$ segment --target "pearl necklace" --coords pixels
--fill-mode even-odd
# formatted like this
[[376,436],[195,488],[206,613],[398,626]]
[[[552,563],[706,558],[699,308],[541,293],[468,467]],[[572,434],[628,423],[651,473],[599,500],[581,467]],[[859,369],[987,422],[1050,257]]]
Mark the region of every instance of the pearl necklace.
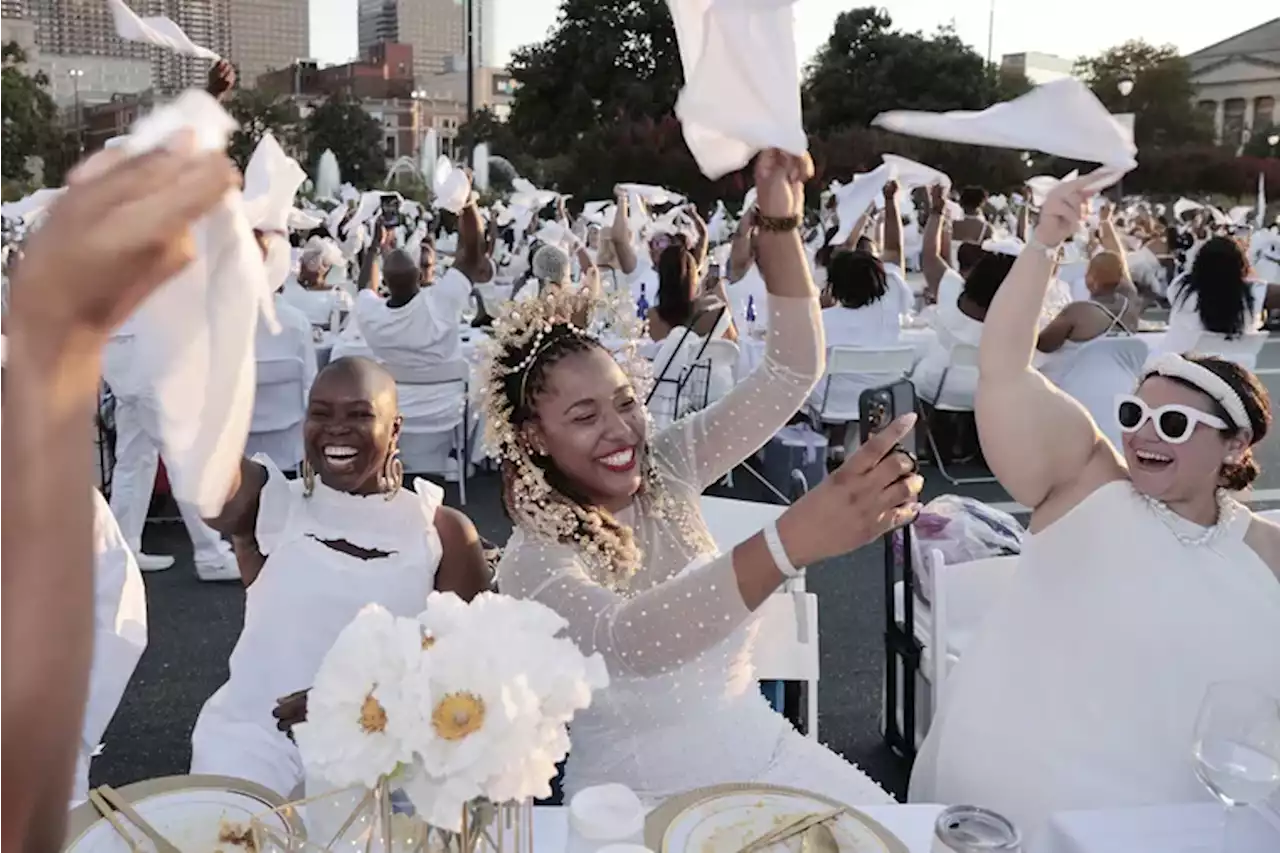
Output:
[[1180,531],[1180,527],[1189,522],[1173,511],[1163,502],[1146,495],[1141,495],[1148,506],[1181,544],[1194,548],[1208,545],[1226,531],[1234,521],[1238,511],[1238,506],[1222,488],[1215,491],[1218,510],[1217,522],[1196,535],[1189,535]]

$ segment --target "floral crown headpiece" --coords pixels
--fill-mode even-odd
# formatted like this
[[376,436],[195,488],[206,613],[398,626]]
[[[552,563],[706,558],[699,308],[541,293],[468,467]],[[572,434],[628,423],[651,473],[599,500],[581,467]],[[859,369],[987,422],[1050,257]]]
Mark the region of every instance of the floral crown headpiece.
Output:
[[[614,294],[592,300],[582,291],[549,290],[532,299],[520,302],[511,301],[499,308],[490,331],[491,335],[481,346],[480,410],[485,418],[484,450],[491,458],[510,458],[523,452],[514,422],[515,412],[506,392],[508,380],[513,375],[520,375],[518,405],[525,401],[528,377],[537,363],[553,345],[566,336],[595,341],[608,346],[643,400],[652,381],[651,365],[637,353],[638,341],[646,331],[644,325]],[[574,318],[585,312],[588,318],[586,329],[575,325]],[[524,356],[513,363],[513,358],[522,351]]]

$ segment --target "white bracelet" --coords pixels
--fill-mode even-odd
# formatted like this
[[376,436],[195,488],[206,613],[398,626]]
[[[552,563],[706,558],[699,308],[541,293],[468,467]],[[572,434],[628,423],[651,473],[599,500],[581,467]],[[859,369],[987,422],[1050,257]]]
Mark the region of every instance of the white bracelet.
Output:
[[766,545],[775,564],[780,573],[787,578],[795,578],[803,574],[803,569],[797,569],[788,557],[779,536],[776,521],[765,526],[762,531]]

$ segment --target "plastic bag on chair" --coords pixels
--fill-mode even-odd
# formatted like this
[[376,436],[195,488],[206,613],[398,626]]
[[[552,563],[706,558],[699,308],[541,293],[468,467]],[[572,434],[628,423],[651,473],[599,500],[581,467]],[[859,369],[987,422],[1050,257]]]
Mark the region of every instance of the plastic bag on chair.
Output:
[[972,498],[949,494],[938,497],[925,506],[913,527],[913,562],[918,596],[928,603],[932,586],[929,563],[921,556],[935,550],[942,552],[945,565],[993,557],[1021,554],[1026,532],[1022,525],[1011,515]]

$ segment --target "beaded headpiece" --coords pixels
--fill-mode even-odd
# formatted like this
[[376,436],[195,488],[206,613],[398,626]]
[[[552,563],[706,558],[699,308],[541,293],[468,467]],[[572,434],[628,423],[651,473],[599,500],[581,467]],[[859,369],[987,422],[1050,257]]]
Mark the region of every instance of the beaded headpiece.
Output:
[[[528,378],[541,359],[559,342],[568,337],[599,342],[604,338],[618,341],[619,349],[613,354],[642,400],[652,382],[650,365],[635,352],[636,341],[644,334],[643,323],[614,299],[589,300],[584,291],[574,292],[551,290],[535,298],[502,306],[491,328],[492,337],[482,344],[480,407],[485,423],[484,448],[488,455],[501,461],[510,491],[510,510],[520,526],[536,536],[575,546],[598,582],[620,589],[639,566],[640,556],[628,527],[617,524],[605,511],[580,504],[557,492],[547,480],[545,470],[534,461],[530,447],[515,422],[517,414],[507,393],[509,381],[518,375],[517,406],[530,404]],[[646,453],[645,489],[658,481]],[[574,324],[574,317],[588,316],[586,328]]]

